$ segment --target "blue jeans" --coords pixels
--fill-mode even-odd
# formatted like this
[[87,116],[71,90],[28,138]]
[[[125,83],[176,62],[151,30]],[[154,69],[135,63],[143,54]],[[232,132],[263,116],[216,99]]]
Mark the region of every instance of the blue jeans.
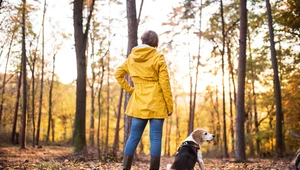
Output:
[[132,117],[132,123],[131,128],[130,135],[125,147],[124,152],[125,155],[130,155],[130,156],[134,155],[134,153],[140,140],[144,130],[148,121],[149,120],[150,122],[150,155],[154,157],[160,157],[161,155],[161,147],[162,135],[162,131],[164,120],[164,119],[141,119]]

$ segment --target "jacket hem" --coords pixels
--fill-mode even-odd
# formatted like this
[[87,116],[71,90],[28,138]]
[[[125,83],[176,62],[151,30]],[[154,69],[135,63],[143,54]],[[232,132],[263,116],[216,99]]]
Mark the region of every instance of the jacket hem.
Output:
[[139,116],[133,115],[126,113],[125,112],[126,115],[137,118],[142,119],[164,119],[168,117],[169,116],[163,116],[165,117],[160,116],[154,117],[155,116],[152,117],[148,116],[150,117],[144,116]]

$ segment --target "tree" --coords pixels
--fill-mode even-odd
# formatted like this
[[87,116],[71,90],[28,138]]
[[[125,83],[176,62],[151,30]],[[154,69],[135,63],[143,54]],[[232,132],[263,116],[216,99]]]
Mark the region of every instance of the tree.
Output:
[[[195,108],[194,101],[195,101],[193,97],[196,93],[196,88],[197,82],[195,79],[195,85],[194,94],[193,91],[193,82],[194,60],[194,56],[191,56],[191,52],[189,50],[188,54],[189,62],[189,81],[190,85],[189,100],[189,116],[187,128],[187,133],[190,134],[193,130],[194,126]],[[184,28],[187,32],[188,37],[190,33],[191,32],[193,31],[194,24],[189,22],[191,20],[195,20],[195,14],[194,10],[195,4],[192,0],[186,0],[188,1],[184,1],[182,9],[184,10],[180,19],[184,20],[185,21]],[[197,61],[201,60],[200,59],[200,46],[198,46],[198,52]],[[199,44],[201,40],[201,24],[200,22],[199,33]],[[197,62],[196,70],[197,68],[196,74],[198,74],[197,72],[199,67],[199,63]],[[187,46],[190,46],[190,39],[188,39]],[[201,18],[202,7],[201,5],[200,10],[200,16]],[[198,76],[195,78],[198,79]],[[200,17],[200,21],[201,23],[201,19]],[[202,0],[201,3],[202,5]]]
[[25,149],[26,147],[26,135],[27,117],[27,81],[26,62],[27,58],[26,55],[26,44],[25,42],[26,38],[25,33],[26,24],[25,20],[26,6],[26,0],[23,0],[22,15],[22,60],[21,58],[22,72],[23,95],[22,104],[22,122],[21,141],[21,149]]
[[276,105],[276,153],[278,157],[282,157],[283,156],[284,148],[284,139],[282,130],[283,122],[282,104],[281,101],[281,90],[279,78],[278,73],[278,62],[276,56],[276,52],[274,38],[274,31],[273,27],[272,14],[269,0],[266,0],[267,13],[268,19],[269,34],[270,40],[270,45],[271,57],[273,70],[273,74],[274,82],[273,80],[274,85],[274,89]]
[[220,3],[220,9],[222,25],[222,48],[221,52],[222,58],[222,106],[223,124],[223,132],[224,150],[224,157],[227,158],[228,158],[227,138],[226,129],[226,119],[225,96],[225,86],[224,82],[225,76],[224,62],[225,44],[226,40],[225,29],[224,12],[223,7],[223,0],[221,0]]
[[[202,35],[202,11],[203,5],[202,0],[200,1],[199,14],[199,18],[200,16],[199,23],[199,28],[198,43],[199,41],[198,48],[198,53],[197,58],[196,71],[195,75],[194,92],[192,108],[191,111],[192,109],[193,115],[194,115],[196,107],[197,91],[198,81],[199,77],[198,79],[199,70],[201,55],[201,47],[202,43],[201,45]],[[193,126],[192,129],[194,128]]]
[[29,57],[31,64],[29,62],[29,65],[31,73],[32,80],[31,81],[31,92],[32,98],[31,96],[31,101],[32,123],[32,145],[34,148],[35,144],[35,138],[36,140],[35,131],[35,72],[37,57],[37,53],[38,43],[40,35],[39,34],[36,38],[37,44],[35,50],[34,49],[32,57]]
[[6,60],[5,69],[4,75],[2,83],[1,102],[0,100],[0,124],[1,122],[3,111],[5,109],[3,109],[5,101],[5,97],[4,99],[5,93],[5,85],[7,82],[6,78],[7,74],[9,61],[11,52],[12,44],[15,37],[16,29],[17,31],[16,27],[15,27],[12,33],[12,35],[9,45],[9,47]]
[[104,67],[103,58],[101,58],[99,63],[100,63],[99,75],[101,71],[100,82],[97,84],[99,84],[97,97],[98,111],[98,119],[97,136],[97,146],[98,158],[100,159],[100,130],[101,114],[102,110],[101,105],[101,95],[103,84],[104,73],[105,71]]
[[[137,46],[137,32],[138,26],[136,14],[136,4],[135,0],[126,0],[127,17],[128,25],[127,23],[128,31],[128,39],[127,54],[127,58],[129,55],[133,47]],[[127,140],[128,140],[131,126],[131,117],[125,114],[124,121],[124,144],[126,144]],[[124,108],[125,110],[129,101],[130,95],[131,94],[126,93],[125,94]],[[128,75],[127,76],[127,80],[132,86],[132,82],[130,79]]]
[[17,132],[16,134],[17,125],[17,121],[19,108],[19,104],[21,93],[22,76],[22,67],[20,67],[20,72],[18,77],[17,90],[16,100],[14,114],[13,125],[12,129],[11,142],[13,144],[17,144],[19,142],[17,138],[16,140]]
[[[2,69],[5,62],[4,70],[4,74],[1,80],[0,95],[0,131],[2,131],[7,123],[6,121],[10,116],[10,114],[5,115],[4,112],[10,112],[7,110],[14,106],[11,106],[9,101],[11,95],[9,94],[10,90],[11,80],[14,80],[14,78],[19,72],[20,68],[19,62],[21,62],[18,57],[16,63],[17,67],[15,73],[10,73],[12,63],[14,63],[15,55],[20,52],[15,52],[15,45],[19,46],[18,45],[22,40],[16,41],[17,38],[21,37],[18,33],[19,29],[21,26],[21,17],[22,7],[18,6],[18,14],[11,14],[11,9],[17,7],[7,2],[0,7],[0,10],[3,9],[0,13],[1,13],[0,29],[1,31],[0,50],[0,56],[3,61],[0,65]],[[11,18],[17,18],[19,22],[12,22]]]
[[[90,129],[89,142],[90,146],[94,146],[95,131],[95,117],[96,107],[97,93],[98,95],[98,118],[99,118],[98,122],[99,128],[97,134],[97,146],[99,138],[100,132],[99,133],[100,128],[101,107],[100,99],[102,90],[104,71],[104,60],[108,55],[108,54],[110,47],[103,44],[106,42],[107,37],[108,36],[103,33],[104,32],[108,31],[109,27],[109,26],[100,23],[97,18],[93,18],[91,25],[90,41],[89,43],[91,47],[89,58],[90,65],[91,69],[91,76],[89,79],[88,85],[90,89],[91,106],[90,123]],[[99,153],[100,155],[100,144],[98,147]],[[94,8],[95,12],[98,12],[97,8]],[[99,30],[103,30],[100,34]],[[98,57],[96,57],[100,55],[102,56]]]
[[107,116],[106,123],[106,133],[105,148],[105,152],[107,155],[108,151],[108,147],[109,133],[109,127],[110,123],[109,125],[110,113],[109,115],[110,111],[110,81],[109,83],[110,77],[110,54],[108,54],[107,57],[107,98],[106,103],[107,101],[106,116]]
[[277,1],[277,3],[273,5],[276,5],[277,6],[273,9],[276,9],[276,12],[274,12],[274,20],[280,25],[284,27],[279,31],[283,31],[286,33],[290,34],[292,36],[286,35],[285,36],[289,38],[287,39],[293,39],[296,35],[296,37],[300,38],[300,10],[299,12],[300,5],[300,1],[298,0],[288,0],[286,1]]
[[[185,30],[188,37],[192,33],[197,36],[198,40],[198,53],[196,56],[190,55],[193,53],[188,51],[189,65],[189,91],[189,116],[187,128],[187,133],[189,134],[193,131],[194,127],[194,123],[196,106],[197,92],[199,69],[201,65],[200,61],[201,57],[201,51],[202,29],[202,9],[204,5],[202,2],[202,0],[199,2],[191,0],[188,0],[183,2],[182,6],[173,9],[173,15],[169,22],[165,25],[175,26],[179,26],[182,24],[179,24],[183,19],[185,23],[181,29],[182,31]],[[191,46],[190,37],[187,42],[187,46]],[[197,18],[199,21],[199,26],[195,25]],[[178,17],[177,21],[174,22],[172,21]],[[174,37],[177,34],[181,33],[174,33]],[[199,20],[198,17],[196,17],[199,16]],[[195,71],[195,76],[194,74]]]
[[[55,63],[56,57],[58,50],[57,48],[53,55],[52,70],[50,83],[49,92],[49,99],[48,103],[49,101],[48,110],[48,121],[47,130],[46,141],[48,142],[50,139],[50,126],[52,122],[52,132],[54,132],[54,124],[52,116],[53,104],[52,100],[54,99],[52,99],[53,93],[53,89],[55,73]],[[52,133],[52,143],[54,140],[54,133]]]
[[[232,148],[231,153],[234,154],[234,150],[235,150],[234,146],[235,141],[234,136],[234,127],[233,105],[236,106],[236,88],[235,81],[233,64],[232,59],[232,52],[231,45],[231,41],[228,37],[226,45],[227,46],[228,64],[228,70],[229,74],[228,79],[229,97],[229,103],[230,121],[230,130],[231,142]],[[233,97],[232,98],[232,93],[233,93]],[[232,91],[233,88],[233,92]]]
[[[91,78],[89,78],[88,85],[90,89],[90,96],[91,100],[90,107],[90,126],[89,133],[90,131],[89,138],[89,145],[94,148],[95,128],[95,116],[96,96],[98,92],[96,92],[100,89],[96,85],[98,84],[97,79],[98,75],[100,78],[100,70],[102,66],[103,62],[103,59],[106,54],[106,51],[105,55],[100,57],[99,59],[95,57],[96,55],[98,41],[100,41],[99,45],[100,49],[98,49],[99,52],[104,51],[101,47],[103,46],[104,39],[99,35],[103,35],[98,33],[101,25],[100,22],[97,22],[94,16],[94,14],[92,20],[91,24],[90,37],[90,42],[87,43],[91,45],[91,48],[88,61],[91,69]],[[96,13],[98,12],[97,8],[94,9]],[[102,81],[100,85],[102,89]],[[99,109],[100,107],[100,102],[98,105]],[[87,51],[89,51],[88,49],[89,45],[88,44]],[[99,112],[99,119],[100,117],[100,110]],[[100,119],[99,121],[98,125],[99,123],[100,125]]]
[[[256,134],[260,133],[259,132],[258,114],[257,107],[257,98],[255,84],[256,77],[255,74],[258,74],[254,71],[257,70],[253,67],[255,67],[255,60],[253,60],[251,45],[251,39],[250,32],[249,30],[248,39],[249,57],[249,67],[251,86],[250,85],[251,92],[248,93],[251,93],[252,97],[249,97],[251,101],[251,109],[254,115],[253,122],[254,120],[254,125]],[[260,140],[257,136],[256,138],[256,145],[257,155],[260,151]],[[250,152],[253,156],[254,151],[253,147]],[[250,128],[252,125],[253,124],[250,124]],[[252,133],[251,131],[250,133]]]
[[[95,90],[96,72],[96,62],[94,61],[95,47],[95,37],[97,36],[95,32],[96,28],[95,29],[96,25],[94,19],[92,23],[92,28],[90,37],[91,41],[91,54],[90,58],[92,63],[91,64],[91,70],[92,76],[91,81],[88,82],[90,88],[91,94],[91,107],[90,124],[90,130],[89,143],[92,148],[94,145],[94,122],[95,104],[95,98],[96,94]],[[100,108],[100,105],[99,106]]]
[[44,66],[45,60],[44,47],[45,49],[44,42],[44,29],[45,31],[44,25],[46,10],[46,0],[44,2],[44,6],[42,22],[42,58],[41,63],[42,61],[41,69],[40,92],[39,101],[38,118],[37,130],[36,139],[36,145],[39,145],[40,132],[40,128],[42,113],[43,96],[44,82]]
[[235,161],[240,162],[240,161],[244,161],[246,160],[245,147],[245,133],[244,128],[245,130],[244,124],[245,120],[245,110],[244,106],[245,102],[245,84],[246,62],[246,48],[247,26],[247,0],[240,0],[240,31],[239,50],[238,71],[238,83],[237,100],[236,107],[237,105],[236,116],[236,148]]
[[85,54],[88,35],[90,22],[92,16],[93,8],[96,0],[92,0],[88,17],[85,31],[83,31],[83,0],[74,0],[74,7],[73,11],[74,27],[75,49],[76,53],[77,71],[76,94],[76,106],[75,119],[74,126],[75,124],[74,135],[74,148],[75,153],[81,153],[86,151],[86,138],[85,134],[86,116],[86,81],[87,73],[86,62],[86,58]]
[[116,157],[116,154],[119,149],[119,131],[120,127],[121,111],[123,98],[123,94],[124,92],[122,88],[120,91],[120,96],[118,104],[117,117],[116,128],[114,136],[114,139],[113,148],[116,148],[113,151],[113,153]]

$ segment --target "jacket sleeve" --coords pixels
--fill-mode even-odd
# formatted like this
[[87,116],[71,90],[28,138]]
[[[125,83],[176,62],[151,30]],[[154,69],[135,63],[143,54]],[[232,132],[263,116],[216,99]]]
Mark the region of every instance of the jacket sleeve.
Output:
[[158,73],[159,79],[159,83],[162,89],[163,95],[167,105],[168,112],[173,112],[173,104],[172,93],[170,83],[169,75],[167,66],[163,55],[161,55],[159,59],[159,68]]
[[130,85],[125,78],[126,74],[128,73],[128,69],[127,65],[128,59],[126,59],[126,60],[122,65],[118,67],[116,71],[114,76],[115,76],[116,79],[123,89],[131,95],[134,90],[134,88],[130,86]]

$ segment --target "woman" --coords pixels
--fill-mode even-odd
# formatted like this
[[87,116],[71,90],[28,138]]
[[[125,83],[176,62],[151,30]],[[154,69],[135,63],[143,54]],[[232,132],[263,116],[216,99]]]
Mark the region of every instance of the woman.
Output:
[[[133,48],[131,53],[123,64],[116,70],[115,77],[123,89],[127,92],[131,94],[131,96],[125,112],[128,115],[132,117],[132,123],[129,138],[125,146],[124,153],[123,166],[124,170],[130,170],[134,153],[141,138],[143,132],[148,121],[150,122],[150,153],[151,157],[150,164],[150,170],[158,170],[160,165],[161,147],[162,131],[164,119],[172,115],[173,109],[173,102],[167,66],[163,55],[156,50],[159,41],[158,36],[154,31],[149,30],[144,33],[141,38],[143,44]],[[125,74],[129,74],[135,87],[131,87],[129,83],[125,79]]]

